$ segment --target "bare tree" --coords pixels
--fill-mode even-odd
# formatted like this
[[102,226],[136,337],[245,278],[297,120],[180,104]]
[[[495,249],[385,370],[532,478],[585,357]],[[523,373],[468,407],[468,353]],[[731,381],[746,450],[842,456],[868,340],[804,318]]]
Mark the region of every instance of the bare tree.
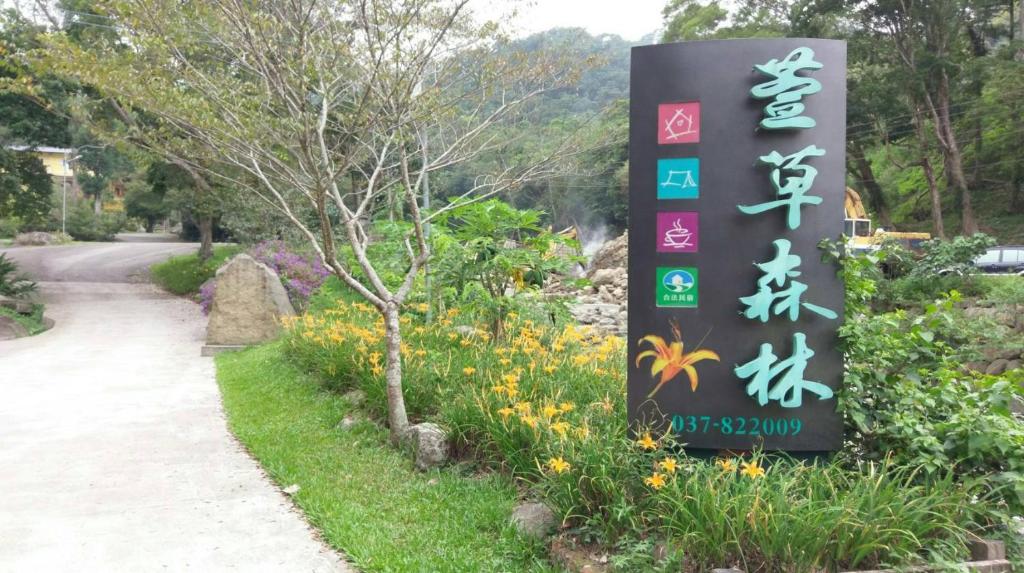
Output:
[[[54,69],[92,85],[129,108],[159,118],[158,127],[220,152],[220,160],[247,176],[233,181],[285,215],[334,274],[380,311],[385,328],[387,396],[392,437],[397,440],[408,426],[402,390],[400,310],[431,253],[424,226],[458,202],[477,200],[511,190],[525,182],[562,173],[575,144],[563,138],[541,149],[509,151],[519,135],[517,125],[538,95],[573,82],[577,70],[556,56],[528,60],[501,42],[497,25],[478,23],[461,0],[211,0],[183,3],[173,0],[103,0],[97,6],[123,39],[118,47],[82,47],[55,37],[40,58]],[[485,154],[499,158],[495,172],[478,176],[470,189],[443,207],[426,213],[420,198],[431,174]],[[403,241],[406,270],[399,280],[389,283],[369,254],[374,214],[388,208],[400,210],[398,219],[409,228]],[[148,138],[156,146],[162,138]]]

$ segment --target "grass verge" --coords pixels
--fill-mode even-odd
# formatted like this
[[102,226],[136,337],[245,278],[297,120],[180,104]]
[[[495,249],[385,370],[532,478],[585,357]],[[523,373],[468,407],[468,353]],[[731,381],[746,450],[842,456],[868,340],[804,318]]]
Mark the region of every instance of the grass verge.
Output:
[[44,305],[40,304],[35,304],[32,314],[24,315],[7,308],[0,307],[0,315],[11,317],[28,331],[29,335],[35,335],[47,330],[43,321]]
[[324,390],[285,358],[283,344],[274,343],[242,352],[219,355],[217,361],[218,378],[230,428],[279,485],[299,484],[301,488],[294,498],[324,539],[364,571],[548,571],[539,547],[517,536],[507,522],[518,493],[509,480],[497,475],[474,476],[460,472],[459,468],[423,473],[416,471],[407,455],[388,447],[386,431],[366,421],[345,432],[336,428],[339,421],[354,409],[345,398]]
[[242,251],[242,247],[237,245],[214,246],[213,256],[208,260],[203,262],[194,254],[173,257],[163,262],[153,265],[150,270],[153,281],[166,290],[177,295],[189,295],[197,293],[201,285],[214,275],[219,267],[229,258]]

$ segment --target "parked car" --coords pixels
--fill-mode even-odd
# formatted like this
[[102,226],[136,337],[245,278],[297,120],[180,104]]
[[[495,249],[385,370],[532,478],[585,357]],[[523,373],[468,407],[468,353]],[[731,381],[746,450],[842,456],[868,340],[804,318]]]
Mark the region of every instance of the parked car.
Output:
[[980,270],[987,273],[1011,273],[1024,276],[1024,246],[1020,245],[1013,246],[998,246],[990,248],[985,253],[974,260],[974,265]]

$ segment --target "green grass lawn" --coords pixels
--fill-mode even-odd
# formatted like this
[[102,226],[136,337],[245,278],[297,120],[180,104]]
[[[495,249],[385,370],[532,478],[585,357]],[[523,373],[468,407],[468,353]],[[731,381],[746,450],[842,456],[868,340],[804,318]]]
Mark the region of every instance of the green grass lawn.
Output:
[[44,305],[40,304],[36,304],[32,314],[28,315],[23,315],[7,308],[0,307],[0,315],[12,317],[17,322],[21,324],[29,333],[29,335],[34,335],[42,332],[47,329],[43,323]]
[[365,571],[425,572],[500,571],[550,571],[537,544],[519,538],[507,523],[516,499],[516,489],[507,479],[496,475],[473,476],[457,468],[422,473],[415,470],[410,457],[388,446],[387,431],[366,421],[345,432],[335,426],[353,408],[344,398],[323,390],[317,383],[288,362],[279,342],[241,352],[222,354],[217,359],[218,378],[230,428],[282,488],[297,483],[302,489],[293,497],[325,540]]
[[203,262],[194,254],[184,255],[173,257],[164,262],[153,265],[150,270],[153,281],[169,292],[179,295],[188,295],[197,293],[201,285],[215,274],[216,270],[229,258],[242,251],[242,247],[237,245],[214,246],[213,256],[207,261]]

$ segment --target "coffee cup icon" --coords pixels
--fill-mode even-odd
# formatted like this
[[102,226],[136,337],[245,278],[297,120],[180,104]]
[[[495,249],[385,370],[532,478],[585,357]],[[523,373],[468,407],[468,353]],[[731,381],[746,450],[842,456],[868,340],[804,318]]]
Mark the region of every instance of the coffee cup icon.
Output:
[[694,234],[684,227],[683,227],[680,219],[676,219],[673,223],[672,228],[666,231],[663,240],[663,246],[670,248],[679,249],[689,248],[693,246],[691,240]]

